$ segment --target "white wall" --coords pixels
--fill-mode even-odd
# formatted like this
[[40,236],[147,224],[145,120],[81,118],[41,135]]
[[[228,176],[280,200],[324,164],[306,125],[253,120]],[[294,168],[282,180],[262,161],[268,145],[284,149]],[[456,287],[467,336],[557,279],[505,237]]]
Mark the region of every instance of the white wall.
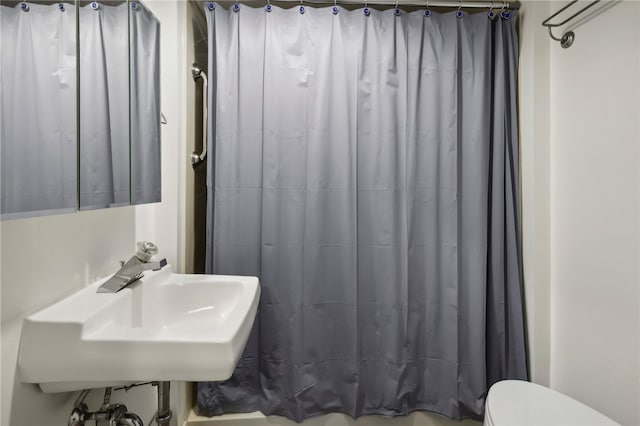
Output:
[[[35,385],[21,383],[17,370],[17,359],[22,320],[30,314],[54,302],[92,282],[113,273],[119,266],[119,260],[130,256],[135,250],[135,206],[1,222],[1,280],[2,320],[1,337],[2,351],[1,398],[0,425],[5,426],[29,426],[51,424],[65,424],[77,393],[45,394]],[[150,421],[155,409],[155,394],[153,390],[140,388],[125,395],[122,391],[113,393],[113,402],[124,402],[130,409]],[[94,410],[99,407],[103,391],[95,390],[87,401]]]
[[64,424],[70,411],[73,395],[46,396],[33,385],[23,385],[16,376],[16,362],[22,318],[80,288],[89,282],[106,275],[117,267],[119,259],[129,254],[134,246],[134,211],[132,206],[107,210],[7,221],[1,223],[2,347],[2,400],[1,425],[23,426],[51,423]]
[[[1,401],[0,426],[27,426],[65,424],[77,393],[43,394],[36,385],[21,383],[15,371],[22,320],[30,314],[54,302],[92,282],[115,272],[121,259],[126,259],[134,253],[136,240],[147,239],[157,243],[162,253],[178,272],[181,268],[182,248],[178,239],[181,214],[178,199],[182,173],[178,153],[182,156],[183,130],[182,86],[188,71],[181,71],[183,34],[182,27],[183,3],[158,1],[146,2],[161,22],[161,65],[162,109],[169,122],[162,127],[162,203],[0,222],[1,300],[1,322],[2,366],[0,394]],[[130,410],[140,415],[146,424],[150,424],[156,408],[156,389],[148,386],[131,390],[113,392],[112,401],[126,404]],[[176,416],[182,417],[181,385],[172,384],[172,403]],[[87,400],[92,410],[98,408],[104,391],[95,389]]]
[[[572,47],[565,49],[550,40],[540,22],[567,2],[553,1],[550,11],[544,2],[524,2],[523,12],[532,18],[531,25],[523,25],[522,57],[521,86],[522,164],[525,264],[533,379],[576,398],[623,424],[640,425],[640,110],[640,2],[604,2],[597,6],[600,10],[574,28],[576,39]],[[544,306],[544,299],[549,299],[549,309]],[[545,314],[551,320],[545,325]]]
[[620,422],[630,425],[640,424],[640,371],[639,366],[640,304],[640,205],[640,2],[626,1],[617,4],[575,29],[576,41],[570,49],[563,49],[555,42],[551,47],[551,193],[551,385],[599,410]]
[[550,93],[549,72],[549,39],[547,34],[541,30],[540,23],[549,16],[551,7],[548,1],[524,2],[519,14],[520,33],[519,94],[519,115],[522,209],[523,231],[523,252],[526,308],[528,332],[528,351],[531,381],[548,386],[550,379],[550,241],[550,216],[549,191],[550,187],[549,100]]

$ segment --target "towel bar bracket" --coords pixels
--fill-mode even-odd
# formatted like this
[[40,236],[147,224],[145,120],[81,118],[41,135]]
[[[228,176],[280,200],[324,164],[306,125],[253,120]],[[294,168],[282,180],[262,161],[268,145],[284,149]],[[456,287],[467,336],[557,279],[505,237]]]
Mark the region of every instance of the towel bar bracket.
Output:
[[555,36],[552,31],[553,28],[560,27],[565,25],[601,1],[602,0],[594,0],[567,18],[560,22],[552,23],[551,21],[556,17],[570,8],[575,4],[578,3],[578,0],[573,0],[541,23],[542,25],[548,29],[550,37],[554,40],[559,42],[563,48],[567,48],[571,46],[575,39],[575,34],[572,30],[565,33],[559,38]]

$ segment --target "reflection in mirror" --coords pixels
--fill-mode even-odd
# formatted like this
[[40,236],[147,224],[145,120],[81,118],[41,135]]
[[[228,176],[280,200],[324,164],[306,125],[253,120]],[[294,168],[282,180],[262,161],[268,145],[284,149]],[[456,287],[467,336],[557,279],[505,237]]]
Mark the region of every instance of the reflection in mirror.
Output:
[[113,0],[68,2],[38,0],[34,2],[0,0],[1,48],[0,89],[0,215],[2,219],[21,217],[161,201],[160,151],[160,94],[159,65],[160,23],[142,3]]
[[79,145],[80,191],[79,197],[81,210],[127,205],[130,201],[129,166],[129,92],[128,27],[127,5],[125,1],[104,1],[79,2],[80,82],[79,92],[80,104],[80,141]]
[[160,24],[156,17],[140,2],[130,2],[131,92],[130,98],[131,106],[131,203],[136,204],[156,202],[161,201],[160,116],[160,55],[159,51],[160,37]]
[[24,217],[75,210],[77,203],[77,128],[76,101],[76,12],[73,2],[64,3],[56,2],[21,3],[4,1],[0,4],[1,54],[0,82],[2,89],[0,95],[1,197],[0,202],[2,219]]

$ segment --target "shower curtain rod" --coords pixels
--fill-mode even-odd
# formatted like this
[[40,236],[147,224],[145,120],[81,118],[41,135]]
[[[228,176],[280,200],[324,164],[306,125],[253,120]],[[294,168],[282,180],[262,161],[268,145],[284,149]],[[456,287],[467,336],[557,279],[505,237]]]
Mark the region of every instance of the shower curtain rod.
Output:
[[[500,10],[503,9],[518,9],[520,5],[519,1],[445,1],[430,1],[424,0],[420,1],[412,0],[340,0],[335,1],[331,0],[303,0],[302,3],[311,4],[335,4],[333,3],[352,5],[372,5],[403,6],[426,7],[451,8],[462,8],[471,9],[475,8]],[[301,3],[301,0],[273,0],[274,3]],[[238,0],[238,3],[249,2],[253,3],[256,0]]]

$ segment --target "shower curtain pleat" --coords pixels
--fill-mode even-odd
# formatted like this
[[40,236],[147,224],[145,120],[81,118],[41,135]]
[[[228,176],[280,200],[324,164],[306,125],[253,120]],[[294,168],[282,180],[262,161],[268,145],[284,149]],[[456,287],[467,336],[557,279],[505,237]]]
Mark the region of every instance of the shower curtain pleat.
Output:
[[487,388],[498,379],[526,379],[517,189],[518,150],[515,102],[517,43],[515,19],[490,21],[485,14],[457,16],[454,12],[424,16],[422,11],[395,15],[393,10],[375,11],[366,17],[361,9],[333,14],[330,8],[273,8],[271,12],[241,5],[238,12],[218,6],[207,11],[210,49],[209,69],[217,81],[210,85],[209,153],[209,184],[207,273],[258,275],[262,288],[260,307],[247,348],[230,380],[198,384],[198,412],[204,415],[251,411],[282,415],[297,421],[327,412],[343,412],[355,417],[367,414],[402,415],[421,409],[455,418],[481,418]]

